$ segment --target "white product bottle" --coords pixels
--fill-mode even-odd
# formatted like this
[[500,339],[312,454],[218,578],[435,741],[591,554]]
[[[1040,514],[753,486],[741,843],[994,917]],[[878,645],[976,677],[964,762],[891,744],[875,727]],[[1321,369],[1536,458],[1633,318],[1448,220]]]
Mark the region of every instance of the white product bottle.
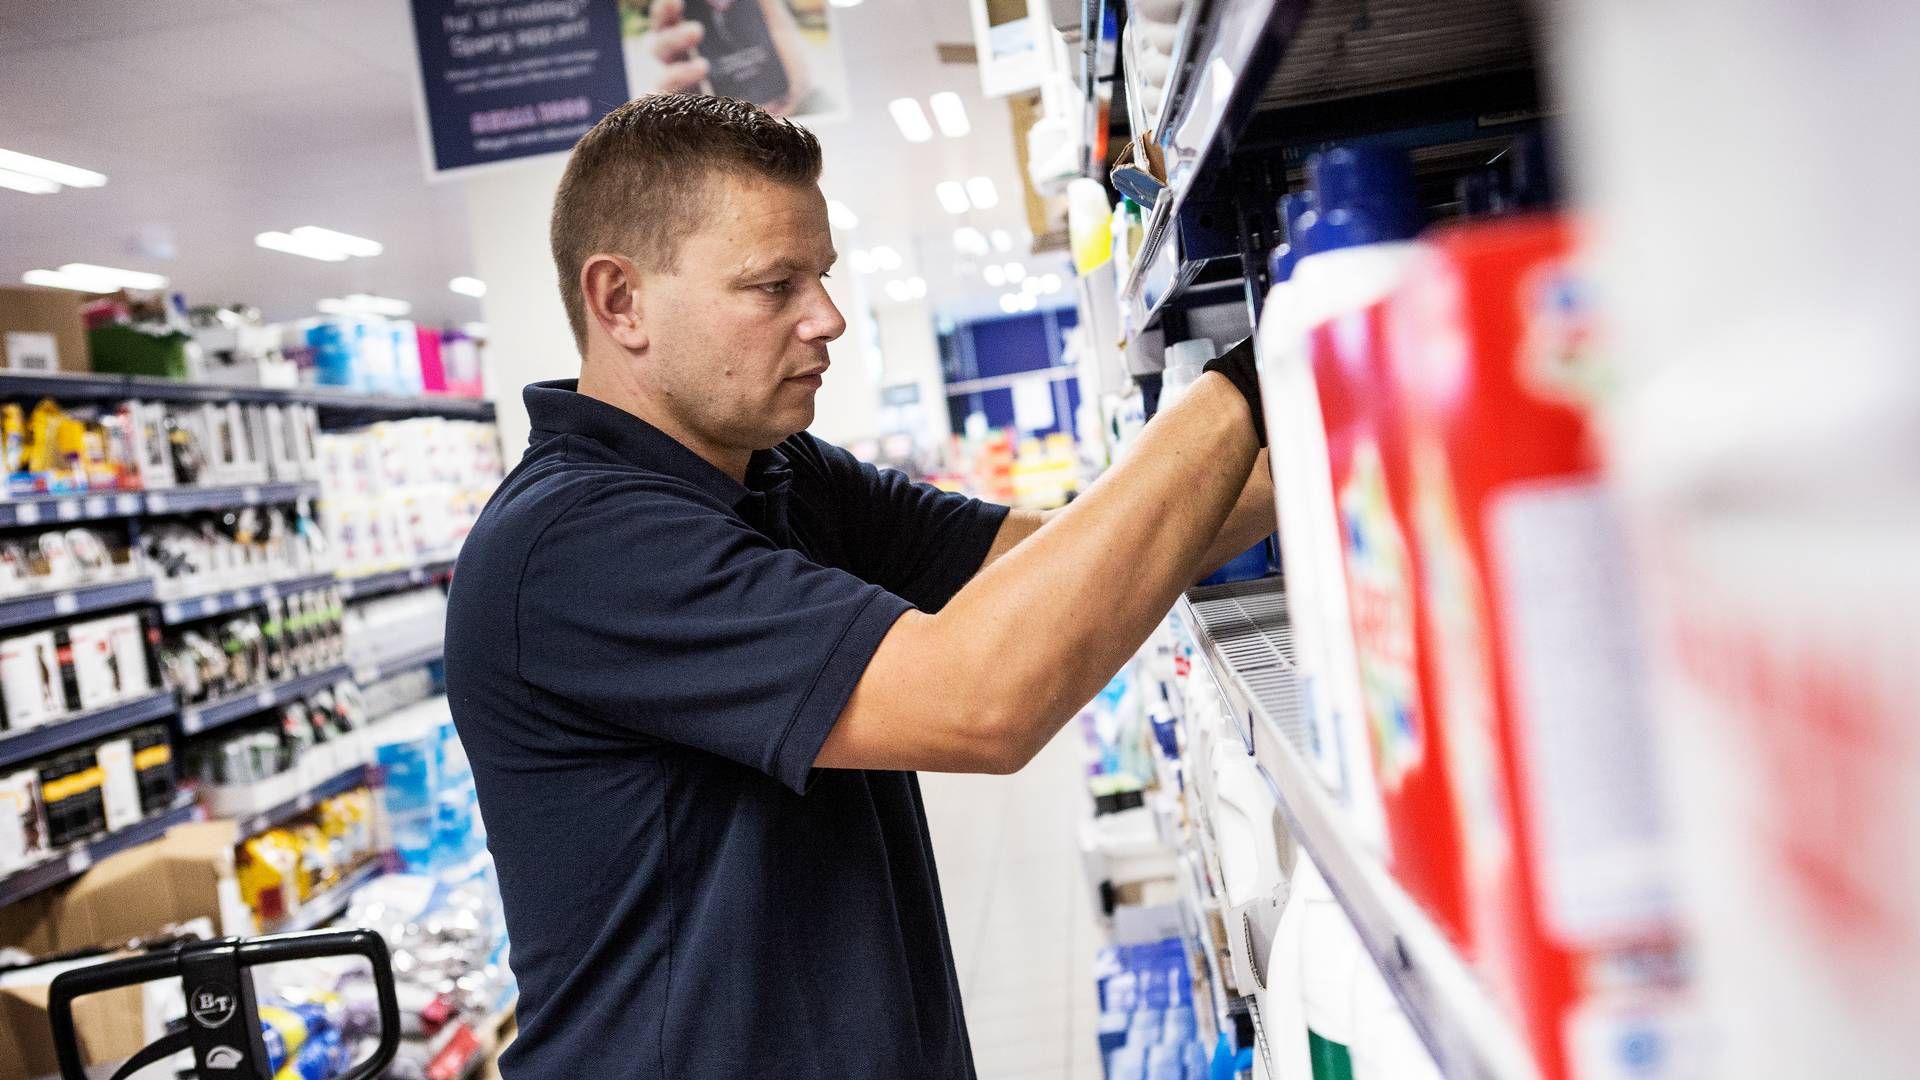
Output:
[[1377,849],[1385,845],[1384,814],[1373,774],[1347,590],[1340,521],[1332,489],[1326,431],[1311,365],[1310,334],[1318,326],[1364,309],[1391,294],[1419,249],[1409,239],[1417,225],[1409,167],[1404,153],[1380,147],[1342,148],[1313,157],[1307,166],[1314,189],[1311,209],[1290,198],[1281,205],[1293,251],[1276,262],[1276,281],[1264,307],[1256,345],[1275,483],[1281,554],[1307,721],[1303,747],[1327,786],[1339,796],[1358,835]]

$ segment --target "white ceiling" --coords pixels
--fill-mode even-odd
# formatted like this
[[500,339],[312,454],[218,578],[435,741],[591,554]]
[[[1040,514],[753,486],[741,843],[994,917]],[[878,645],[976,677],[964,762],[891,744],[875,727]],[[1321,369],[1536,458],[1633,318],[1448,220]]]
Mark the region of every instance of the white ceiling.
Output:
[[[307,315],[318,298],[365,291],[408,299],[423,322],[477,319],[480,303],[448,292],[447,279],[470,272],[464,188],[459,181],[428,183],[423,174],[414,113],[415,63],[405,0],[0,0],[0,146],[107,173],[107,186],[38,197],[0,189],[0,282],[16,282],[25,270],[84,261],[166,274],[191,302],[248,302],[275,319]],[[971,41],[966,4],[944,0],[867,0],[858,7],[833,10],[856,105],[847,121],[814,125],[828,151],[824,189],[856,210],[861,226],[839,241],[843,250],[890,243],[928,280],[934,309],[954,317],[997,312],[997,291],[956,270],[951,231],[962,223],[1026,236],[1006,102],[981,98],[974,66],[939,64],[934,43]],[[975,130],[969,137],[913,145],[902,139],[885,110],[887,100],[946,89],[962,94]],[[386,245],[378,258],[327,264],[256,248],[255,233],[308,223],[370,237]],[[940,211],[932,190],[936,181],[991,176],[1003,196],[996,210],[957,218]],[[1031,270],[1064,272],[1064,259],[1026,260]]]

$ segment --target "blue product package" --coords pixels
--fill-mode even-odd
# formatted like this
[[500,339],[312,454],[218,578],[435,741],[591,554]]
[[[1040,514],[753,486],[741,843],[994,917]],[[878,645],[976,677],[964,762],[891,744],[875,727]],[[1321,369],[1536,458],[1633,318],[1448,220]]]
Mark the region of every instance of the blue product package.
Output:
[[306,337],[312,356],[315,381],[321,385],[351,386],[353,374],[352,342],[347,324],[339,320],[328,319],[319,322],[308,329]]
[[1183,1080],[1184,1069],[1182,1049],[1178,1044],[1159,1043],[1150,1047],[1147,1058],[1146,1071],[1147,1080]]
[[1273,553],[1275,546],[1272,537],[1268,537],[1251,547],[1199,582],[1202,587],[1256,579],[1268,576],[1277,570],[1277,561]]
[[436,830],[437,763],[434,749],[425,739],[380,745],[376,757],[385,779],[378,791],[380,802],[391,828],[394,850],[405,870],[416,873],[426,872],[431,868]]

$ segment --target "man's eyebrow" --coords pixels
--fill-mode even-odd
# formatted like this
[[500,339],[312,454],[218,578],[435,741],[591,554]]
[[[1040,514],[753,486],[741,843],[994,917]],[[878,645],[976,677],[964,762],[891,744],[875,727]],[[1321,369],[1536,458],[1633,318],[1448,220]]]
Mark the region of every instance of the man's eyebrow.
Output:
[[736,277],[742,280],[754,279],[770,274],[821,273],[837,259],[837,255],[833,255],[824,266],[806,259],[785,256],[763,261],[748,262]]

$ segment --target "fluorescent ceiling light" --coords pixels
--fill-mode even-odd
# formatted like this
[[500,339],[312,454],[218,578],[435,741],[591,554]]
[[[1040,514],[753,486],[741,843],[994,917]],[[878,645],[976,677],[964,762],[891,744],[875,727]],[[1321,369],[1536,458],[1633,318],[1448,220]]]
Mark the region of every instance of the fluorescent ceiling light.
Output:
[[877,267],[874,259],[870,252],[865,249],[856,249],[849,254],[849,260],[856,273],[864,275],[873,273]]
[[961,183],[954,181],[943,181],[936,185],[936,196],[943,209],[952,214],[964,214],[969,208],[969,202],[966,190]]
[[987,285],[998,288],[1006,283],[1006,275],[1003,267],[998,264],[989,264],[982,271],[982,276]]
[[859,220],[853,211],[844,203],[837,200],[828,200],[828,207],[830,223],[833,227],[844,231],[858,228]]
[[954,230],[953,243],[957,252],[970,255],[985,255],[989,249],[987,237],[976,228],[969,226]]
[[316,306],[322,313],[336,315],[378,315],[397,318],[409,314],[412,309],[410,302],[393,298],[362,293],[355,293],[339,298],[328,298],[320,300]]
[[1063,286],[1062,280],[1057,274],[1049,273],[1041,277],[1041,291],[1048,296],[1060,291]]
[[270,231],[257,234],[255,240],[256,245],[267,249],[324,261],[336,262],[345,260],[348,256],[335,248],[302,240],[285,232]]
[[918,101],[910,96],[892,100],[889,104],[889,110],[903,136],[910,142],[926,142],[932,138],[932,128]]
[[1016,262],[1010,262],[1004,265],[1004,272],[1006,280],[1013,283],[1018,283],[1027,275],[1023,264]]
[[916,299],[923,298],[927,295],[927,283],[924,278],[916,275],[906,280],[906,285],[912,298]]
[[0,149],[0,168],[69,187],[92,188],[104,185],[108,178],[104,174],[70,165],[13,151]]
[[957,93],[946,91],[932,95],[929,102],[941,132],[948,137],[962,137],[969,133],[970,125],[962,100]]
[[1009,314],[1017,313],[1020,309],[1020,296],[1010,293],[1002,293],[997,300],[1002,311]]
[[94,281],[109,287],[103,291],[122,288],[150,291],[165,288],[169,282],[168,278],[162,275],[84,263],[68,263],[59,268],[60,273],[75,279]]
[[463,295],[475,298],[481,298],[486,295],[487,287],[483,280],[469,276],[458,276],[450,280],[448,284],[449,289],[457,294]]
[[871,249],[871,254],[875,267],[881,271],[889,272],[899,269],[902,264],[901,255],[889,246],[882,245]]
[[375,257],[383,252],[383,245],[373,240],[311,225],[294,228],[291,234],[298,240],[320,246],[330,247],[348,256],[359,257]]
[[46,179],[6,169],[0,168],[0,187],[31,194],[52,194],[61,190],[61,185]]
[[974,207],[983,210],[991,209],[998,204],[997,190],[989,177],[977,176],[967,180],[965,187]]
[[990,239],[993,250],[1000,252],[1008,252],[1012,246],[1012,239],[1009,233],[1004,229],[994,229],[990,234]]
[[884,289],[888,298],[897,303],[911,299],[911,292],[906,282],[897,279],[886,282]]
[[1024,312],[1034,311],[1037,306],[1037,298],[1030,294],[1022,294],[1019,298],[1020,310]]
[[116,287],[94,280],[76,278],[55,270],[38,269],[28,271],[22,275],[22,281],[27,284],[78,291],[96,293],[108,293],[116,291]]
[[829,0],[833,7],[848,8],[858,6],[863,0]]

